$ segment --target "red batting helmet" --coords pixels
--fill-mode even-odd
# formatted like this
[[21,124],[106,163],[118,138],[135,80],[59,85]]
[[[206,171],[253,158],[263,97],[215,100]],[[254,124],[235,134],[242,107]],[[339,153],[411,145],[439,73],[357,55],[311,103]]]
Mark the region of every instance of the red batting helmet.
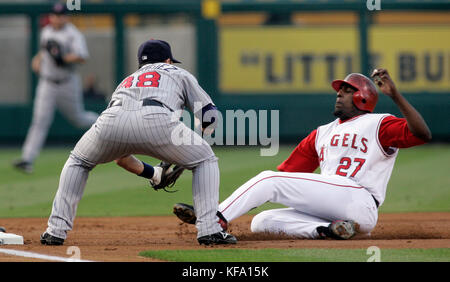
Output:
[[375,84],[367,77],[361,74],[357,73],[352,73],[347,75],[344,80],[334,80],[331,85],[338,92],[343,82],[345,83],[357,89],[357,91],[353,95],[353,102],[359,110],[373,112],[378,100],[378,93]]

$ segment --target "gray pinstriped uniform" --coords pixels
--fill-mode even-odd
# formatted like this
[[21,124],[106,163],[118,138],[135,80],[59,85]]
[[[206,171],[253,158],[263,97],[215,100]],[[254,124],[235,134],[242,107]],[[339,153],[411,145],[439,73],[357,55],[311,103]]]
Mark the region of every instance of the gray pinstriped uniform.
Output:
[[[102,113],[95,123],[78,142],[69,157],[61,173],[59,186],[53,204],[52,212],[48,221],[47,232],[54,236],[65,239],[68,231],[72,229],[77,207],[84,191],[89,172],[98,164],[110,162],[120,157],[132,154],[142,154],[151,156],[170,163],[181,165],[193,171],[192,191],[194,205],[196,209],[198,237],[215,233],[222,230],[216,219],[219,196],[219,171],[217,159],[208,143],[199,135],[184,125],[174,113],[186,107],[193,112],[195,103],[199,103],[202,107],[213,102],[209,96],[199,85],[195,77],[185,70],[170,64],[158,63],[145,65],[121,83],[112,95],[111,101],[121,100],[121,106],[114,106],[114,103]],[[172,139],[172,131],[177,128],[188,134],[194,141],[190,144],[175,145]],[[142,106],[142,99],[151,98],[162,103],[167,107],[151,106]],[[139,87],[139,77],[152,79],[156,75],[160,76],[159,81],[148,81]],[[151,84],[158,87],[147,87]]]

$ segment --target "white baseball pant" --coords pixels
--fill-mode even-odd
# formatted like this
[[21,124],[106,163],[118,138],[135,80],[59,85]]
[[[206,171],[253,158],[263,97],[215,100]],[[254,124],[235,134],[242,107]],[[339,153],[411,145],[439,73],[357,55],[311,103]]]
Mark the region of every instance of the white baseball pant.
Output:
[[336,175],[330,176],[311,173],[297,173],[265,171],[250,179],[219,205],[219,209],[227,220],[230,221],[267,202],[278,203],[289,207],[278,209],[266,210],[256,215],[252,220],[251,227],[252,232],[259,232],[282,233],[302,238],[318,238],[317,227],[326,226],[335,220],[353,220],[360,225],[360,233],[368,233],[375,227],[378,216],[377,208],[374,200],[368,191],[350,179]]

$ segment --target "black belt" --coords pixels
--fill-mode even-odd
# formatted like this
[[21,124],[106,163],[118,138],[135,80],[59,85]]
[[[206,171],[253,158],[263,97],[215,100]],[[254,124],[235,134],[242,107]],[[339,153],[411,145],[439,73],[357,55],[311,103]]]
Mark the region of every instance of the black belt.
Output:
[[374,199],[377,209],[379,207],[379,203],[377,199],[372,195],[372,198]]
[[165,107],[165,105],[160,102],[159,101],[147,98],[142,101],[142,105],[145,106],[156,106]]
[[[167,108],[172,111],[171,109],[167,107],[162,103],[156,100],[150,99],[151,98],[147,98],[143,100],[142,101],[142,105],[145,106],[157,106]],[[114,99],[110,101],[107,108],[109,108],[115,106],[122,106],[122,100],[120,99]]]

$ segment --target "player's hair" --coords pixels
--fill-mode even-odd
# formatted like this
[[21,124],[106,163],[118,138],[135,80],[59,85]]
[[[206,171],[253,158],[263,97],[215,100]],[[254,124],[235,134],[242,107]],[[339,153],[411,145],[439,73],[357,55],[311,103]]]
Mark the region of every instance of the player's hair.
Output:
[[170,58],[168,58],[164,60],[147,60],[143,62],[140,63],[138,67],[139,68],[140,68],[145,65],[147,64],[162,63],[166,61],[168,59]]

